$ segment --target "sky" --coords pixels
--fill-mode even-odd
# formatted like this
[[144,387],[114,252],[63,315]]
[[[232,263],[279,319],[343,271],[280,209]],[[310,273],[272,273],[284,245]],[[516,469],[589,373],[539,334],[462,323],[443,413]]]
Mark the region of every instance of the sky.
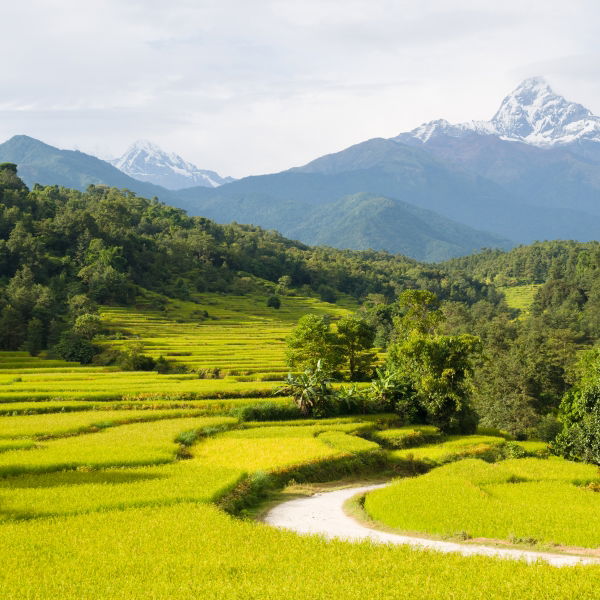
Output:
[[504,97],[525,77],[544,76],[556,91],[600,114],[600,50],[597,33],[600,22],[600,3],[595,0],[505,0],[501,1],[429,0],[21,0],[3,3],[1,11],[0,142],[16,134],[26,134],[61,148],[77,149],[106,158],[118,156],[136,139],[147,139],[203,168],[236,177],[280,171],[373,137],[391,137],[432,119],[445,118],[452,122],[491,118]]

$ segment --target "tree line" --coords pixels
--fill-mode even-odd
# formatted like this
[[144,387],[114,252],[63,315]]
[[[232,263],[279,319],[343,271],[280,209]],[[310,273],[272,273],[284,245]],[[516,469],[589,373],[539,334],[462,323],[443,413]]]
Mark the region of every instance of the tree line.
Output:
[[[193,299],[193,293],[211,291],[240,294],[256,291],[274,293],[282,281],[299,292],[333,302],[341,295],[349,295],[359,300],[374,292],[392,300],[403,288],[429,288],[441,297],[469,303],[496,295],[494,288],[468,277],[458,277],[451,282],[442,270],[418,263],[410,259],[381,252],[358,252],[312,247],[286,239],[276,232],[239,224],[220,225],[201,217],[190,217],[183,211],[150,199],[140,198],[130,191],[92,185],[84,192],[52,186],[35,186],[30,191],[18,176],[17,166],[11,163],[0,164],[0,349],[11,350],[23,348],[35,353],[48,349],[66,357],[87,361],[93,352],[89,328],[76,323],[93,322],[99,304],[133,305],[139,290],[147,289],[172,298]],[[277,298],[270,302],[276,308]]]
[[[482,425],[503,429],[518,437],[554,439],[565,425],[578,440],[592,438],[595,420],[584,416],[594,409],[592,377],[579,367],[582,350],[594,347],[600,335],[600,243],[542,242],[504,252],[491,250],[438,265],[426,265],[402,256],[372,251],[361,252],[309,246],[286,239],[276,232],[240,224],[220,225],[128,191],[93,185],[84,192],[51,186],[27,188],[19,178],[16,164],[0,164],[0,350],[26,349],[34,355],[45,350],[71,360],[90,362],[97,352],[93,341],[99,330],[98,306],[105,304],[132,305],[144,289],[169,297],[193,300],[196,292],[215,291],[236,294],[262,292],[275,310],[280,296],[292,291],[334,302],[342,295],[353,296],[361,305],[357,319],[335,325],[311,324],[321,331],[320,349],[331,341],[330,371],[345,370],[354,379],[376,377],[384,397],[396,383],[393,373],[401,367],[412,372],[410,384],[420,394],[456,383],[455,378],[444,381],[434,359],[447,355],[459,357],[461,347],[469,355],[468,364],[456,368]],[[540,283],[531,311],[521,314],[507,306],[498,287],[522,283]],[[387,353],[388,360],[379,378],[374,371],[373,346]],[[432,293],[425,305],[407,301],[406,290]],[[140,354],[114,359],[137,369],[146,360]],[[306,368],[300,357],[296,368]],[[578,450],[568,451],[582,456],[581,443]],[[463,394],[459,385],[451,394]]]

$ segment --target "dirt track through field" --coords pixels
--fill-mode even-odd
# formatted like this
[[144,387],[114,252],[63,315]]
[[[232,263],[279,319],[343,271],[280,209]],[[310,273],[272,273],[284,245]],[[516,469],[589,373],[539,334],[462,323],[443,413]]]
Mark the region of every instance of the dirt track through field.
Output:
[[351,541],[371,541],[376,543],[409,545],[416,548],[447,552],[455,552],[466,556],[479,555],[530,562],[543,561],[557,567],[579,565],[600,565],[600,559],[588,557],[521,550],[473,544],[463,544],[392,533],[372,529],[360,523],[345,513],[343,507],[346,501],[356,495],[384,486],[384,484],[349,488],[316,494],[312,496],[283,502],[270,510],[264,518],[266,524],[276,527],[294,531],[301,534],[318,534],[330,539],[335,538]]

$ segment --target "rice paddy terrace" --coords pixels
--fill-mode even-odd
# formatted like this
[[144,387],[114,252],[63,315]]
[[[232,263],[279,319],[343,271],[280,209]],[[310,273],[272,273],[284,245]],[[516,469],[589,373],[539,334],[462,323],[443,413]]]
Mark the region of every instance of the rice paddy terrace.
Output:
[[[119,371],[113,367],[82,366],[15,353],[1,353],[0,364],[0,583],[2,600],[163,599],[385,598],[446,599],[597,599],[600,569],[591,565],[565,568],[422,551],[412,549],[300,536],[240,517],[267,493],[291,483],[419,474],[431,468],[428,474],[400,479],[388,489],[394,493],[404,484],[406,497],[416,504],[426,493],[431,516],[407,510],[411,526],[430,533],[444,509],[444,490],[448,489],[467,507],[462,519],[453,519],[444,531],[460,527],[475,534],[503,536],[502,519],[515,505],[510,486],[522,485],[525,501],[546,511],[565,509],[563,492],[587,494],[576,515],[577,528],[573,536],[562,535],[559,518],[545,538],[530,527],[535,507],[510,524],[513,536],[592,546],[597,543],[598,472],[592,467],[547,458],[543,443],[512,444],[496,433],[483,431],[475,436],[444,437],[432,427],[401,427],[394,415],[358,415],[319,420],[251,421],[230,409],[267,398],[285,372],[283,340],[301,314],[311,311],[341,316],[348,309],[306,298],[286,297],[279,312],[266,307],[263,298],[204,295],[195,302],[170,302],[158,309],[148,297],[136,309],[106,308],[101,315],[109,330],[101,344],[121,346],[142,341],[146,352],[186,364],[193,372],[174,375]],[[485,503],[502,485],[504,512],[485,530]],[[386,499],[381,521],[404,512]],[[515,452],[515,446],[531,457],[487,464]],[[582,520],[589,515],[588,535]]]
[[142,340],[148,353],[155,357],[161,356],[181,362],[194,369],[220,369],[225,375],[240,376],[272,376],[280,380],[287,372],[284,354],[285,338],[300,317],[306,313],[327,314],[334,318],[348,314],[348,308],[304,297],[284,297],[281,308],[276,310],[266,306],[266,298],[251,296],[224,296],[207,294],[199,296],[197,302],[170,301],[162,311],[146,310],[138,312],[123,308],[108,308],[103,310],[103,318],[109,327],[122,334],[129,335],[129,339],[110,343],[120,345]]
[[286,297],[279,310],[268,308],[264,298],[252,296],[234,297],[208,294],[200,297],[199,302],[167,301],[162,311],[151,308],[147,299],[141,298],[139,308],[103,308],[102,317],[109,332],[102,344],[121,347],[142,342],[144,346],[144,352],[156,358],[160,356],[181,363],[190,369],[190,373],[160,375],[155,372],[123,372],[114,367],[95,367],[33,357],[24,352],[0,352],[0,412],[49,411],[53,408],[71,410],[104,407],[103,401],[126,401],[132,407],[152,403],[192,401],[225,398],[268,396],[287,372],[285,364],[285,338],[302,314],[310,312],[338,317],[348,313],[349,309],[303,297]]

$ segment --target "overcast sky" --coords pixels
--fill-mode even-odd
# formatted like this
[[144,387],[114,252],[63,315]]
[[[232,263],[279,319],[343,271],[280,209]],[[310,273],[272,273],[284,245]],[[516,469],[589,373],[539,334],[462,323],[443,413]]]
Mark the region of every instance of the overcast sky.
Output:
[[502,98],[526,76],[544,75],[558,92],[600,114],[600,3],[595,0],[508,0],[490,2],[454,0],[22,0],[4,3],[1,10],[0,141],[22,132],[62,148],[75,148],[105,157],[121,154],[135,139],[146,138],[202,167],[235,177],[282,170],[375,136],[390,137],[436,117],[456,121],[491,118]]

